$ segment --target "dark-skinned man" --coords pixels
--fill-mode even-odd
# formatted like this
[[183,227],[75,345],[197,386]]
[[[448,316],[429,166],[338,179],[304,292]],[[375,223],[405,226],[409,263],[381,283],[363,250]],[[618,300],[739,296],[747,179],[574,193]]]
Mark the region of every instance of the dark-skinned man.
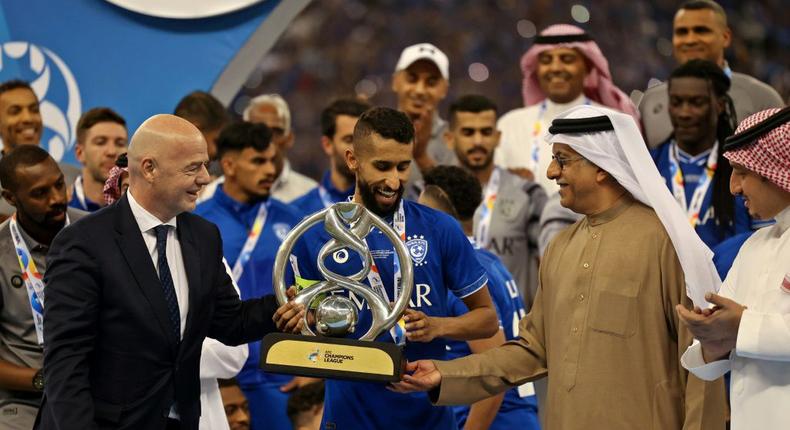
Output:
[[43,352],[41,339],[42,317],[40,309],[42,297],[37,297],[42,285],[40,276],[46,269],[45,257],[53,238],[67,223],[82,216],[83,212],[67,207],[67,185],[58,165],[45,150],[33,145],[23,145],[0,161],[0,180],[3,198],[16,209],[14,216],[0,224],[0,413],[4,429],[25,430],[32,428],[41,399],[44,382],[42,375]]

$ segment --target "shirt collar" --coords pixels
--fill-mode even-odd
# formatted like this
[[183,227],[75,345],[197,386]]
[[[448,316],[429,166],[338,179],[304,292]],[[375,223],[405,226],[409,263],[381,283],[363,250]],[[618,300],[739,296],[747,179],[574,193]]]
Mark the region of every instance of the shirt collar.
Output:
[[327,192],[331,194],[336,196],[341,199],[345,199],[349,195],[353,195],[355,190],[355,186],[353,183],[347,190],[343,191],[336,188],[332,182],[331,177],[331,171],[326,171],[322,178],[321,184]]
[[784,233],[790,226],[790,206],[788,206],[775,216],[776,226],[778,228]]
[[24,241],[30,251],[45,251],[49,249],[49,247],[45,245],[40,243],[30,236],[25,230],[20,223],[17,222],[18,227]]
[[570,102],[566,103],[557,103],[552,101],[548,98],[544,99],[546,106],[546,111],[549,115],[544,118],[552,118],[572,107],[575,106],[584,104],[587,100],[585,95],[582,92],[577,98]]
[[131,210],[141,232],[144,233],[160,225],[165,224],[177,229],[177,217],[174,217],[164,223],[140,205],[134,198],[130,190],[126,192]]
[[629,195],[625,195],[617,201],[614,206],[598,214],[587,216],[587,219],[590,225],[595,226],[604,224],[615,219],[634,203],[634,199]]
[[257,208],[259,204],[263,203],[269,199],[263,199],[250,203],[243,203],[235,200],[224,192],[224,184],[219,184],[215,192],[214,197],[220,205],[228,208],[235,212],[243,212],[253,208]]
[[280,174],[274,182],[271,189],[273,191],[279,189],[287,185],[288,180],[291,172],[290,162],[286,159],[284,162],[283,169]]

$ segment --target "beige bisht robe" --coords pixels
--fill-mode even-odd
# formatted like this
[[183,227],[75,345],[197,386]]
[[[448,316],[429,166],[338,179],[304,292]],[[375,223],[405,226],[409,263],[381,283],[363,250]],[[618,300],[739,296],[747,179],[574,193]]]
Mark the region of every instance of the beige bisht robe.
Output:
[[436,362],[442,376],[437,403],[442,405],[471,403],[550,373],[547,404],[538,406],[546,408],[546,430],[590,429],[617,430],[723,429],[725,416],[723,380],[705,383],[681,368],[679,358],[692,341],[692,335],[679,323],[674,306],[679,303],[690,306],[685,290],[683,272],[669,237],[654,210],[626,196],[614,207],[599,215],[586,217],[560,233],[548,248],[541,265],[540,275],[541,287],[531,311],[520,323],[519,339],[492,350],[447,362]]

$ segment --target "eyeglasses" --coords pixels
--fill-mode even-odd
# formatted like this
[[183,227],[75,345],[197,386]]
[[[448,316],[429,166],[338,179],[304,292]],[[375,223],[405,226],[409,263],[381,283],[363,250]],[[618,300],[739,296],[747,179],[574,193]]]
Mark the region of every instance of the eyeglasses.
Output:
[[582,160],[585,158],[583,157],[575,157],[571,158],[559,157],[552,155],[551,160],[552,158],[552,161],[556,162],[560,169],[561,170],[563,170],[565,166],[571,163],[577,161]]

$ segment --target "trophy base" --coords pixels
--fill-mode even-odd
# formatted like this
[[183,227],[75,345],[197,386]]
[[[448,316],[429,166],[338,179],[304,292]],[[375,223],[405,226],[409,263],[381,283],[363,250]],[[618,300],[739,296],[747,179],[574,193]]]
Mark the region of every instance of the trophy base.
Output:
[[371,382],[394,382],[400,380],[404,366],[402,349],[393,343],[363,341],[348,339],[278,333],[272,333],[265,336],[261,344],[261,357],[260,368],[267,372],[333,379],[351,380]]

